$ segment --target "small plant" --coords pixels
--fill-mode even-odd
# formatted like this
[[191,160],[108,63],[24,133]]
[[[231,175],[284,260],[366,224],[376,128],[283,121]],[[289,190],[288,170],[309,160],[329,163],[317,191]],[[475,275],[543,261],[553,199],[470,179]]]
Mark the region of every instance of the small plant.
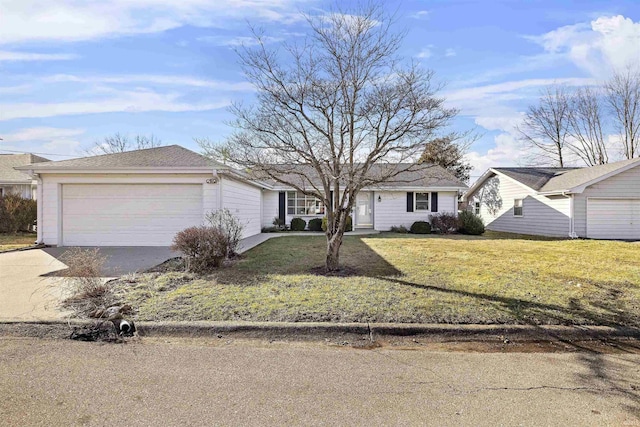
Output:
[[458,227],[460,232],[464,234],[473,235],[482,235],[485,231],[485,227],[483,221],[481,217],[469,211],[461,211],[458,216]]
[[181,231],[174,237],[171,249],[182,252],[186,258],[186,266],[187,270],[195,273],[204,273],[209,271],[214,268],[219,268],[229,252],[229,244],[228,237],[216,227],[199,226],[197,227],[191,227]]
[[209,212],[205,217],[211,226],[219,230],[227,238],[228,251],[226,255],[228,257],[232,257],[236,255],[242,235],[242,233],[244,226],[236,216],[231,213],[229,209],[225,208],[213,212]]
[[280,229],[284,229],[286,225],[284,220],[279,217],[275,217],[272,223],[274,226]]
[[430,215],[429,219],[432,226],[435,229],[440,233],[445,234],[451,234],[457,232],[458,228],[458,219],[456,215],[451,213],[442,213],[435,215]]
[[410,229],[410,233],[415,234],[430,234],[431,232],[431,226],[428,222],[424,221],[416,221],[411,225]]
[[23,198],[20,194],[10,193],[0,196],[0,232],[9,233],[15,233],[19,231],[31,231],[33,224],[36,220],[37,216],[37,201]]
[[261,230],[262,233],[272,233],[282,231],[282,229],[278,227],[274,226],[270,226],[272,227],[263,227]]
[[323,231],[322,226],[323,220],[320,218],[314,218],[308,221],[308,229],[311,231]]
[[306,222],[304,219],[300,218],[293,218],[291,221],[291,225],[290,227],[292,231],[301,231],[305,230],[306,226]]
[[390,228],[390,232],[401,233],[405,234],[408,233],[409,233],[409,231],[405,226],[401,225],[399,226],[391,226]]
[[[352,221],[352,217],[348,216],[346,220],[345,228],[345,232],[348,232],[353,230]],[[322,218],[322,231],[326,232],[327,228],[327,218],[326,216]]]

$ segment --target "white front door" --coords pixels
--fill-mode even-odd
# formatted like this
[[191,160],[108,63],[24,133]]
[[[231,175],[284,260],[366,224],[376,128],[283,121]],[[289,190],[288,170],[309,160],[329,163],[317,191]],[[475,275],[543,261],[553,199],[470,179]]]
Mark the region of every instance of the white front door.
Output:
[[356,219],[355,223],[356,227],[362,228],[373,227],[372,202],[372,192],[359,192],[356,199]]

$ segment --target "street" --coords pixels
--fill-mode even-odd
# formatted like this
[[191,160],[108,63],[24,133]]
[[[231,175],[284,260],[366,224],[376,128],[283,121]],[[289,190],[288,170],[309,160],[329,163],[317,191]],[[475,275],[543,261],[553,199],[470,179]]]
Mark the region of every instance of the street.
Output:
[[190,425],[608,425],[640,425],[640,355],[631,353],[606,354],[584,353],[501,353],[449,352],[390,348],[358,349],[320,343],[284,343],[261,341],[213,339],[144,339],[123,344],[88,343],[71,341],[25,338],[2,338],[0,342],[0,421],[3,425],[110,425],[127,426]]

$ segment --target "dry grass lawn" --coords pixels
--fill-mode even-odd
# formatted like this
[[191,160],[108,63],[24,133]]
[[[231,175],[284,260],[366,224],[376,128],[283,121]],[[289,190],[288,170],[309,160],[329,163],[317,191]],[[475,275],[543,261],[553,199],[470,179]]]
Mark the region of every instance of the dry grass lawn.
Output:
[[245,258],[205,278],[179,272],[141,274],[134,283],[119,282],[118,287],[123,299],[137,308],[139,318],[146,320],[243,320],[266,321],[409,322],[440,323],[580,324],[640,327],[640,243],[576,240],[549,240],[493,233],[481,237],[461,236],[419,236],[384,233],[380,235],[346,237],[341,252],[342,263],[357,270],[358,274],[351,277],[325,277],[312,274],[310,269],[323,265],[325,241],[324,236],[282,237],[270,240],[248,252]]
[[0,252],[11,250],[18,249],[25,247],[32,246],[36,239],[36,233],[18,233],[14,234],[0,233]]

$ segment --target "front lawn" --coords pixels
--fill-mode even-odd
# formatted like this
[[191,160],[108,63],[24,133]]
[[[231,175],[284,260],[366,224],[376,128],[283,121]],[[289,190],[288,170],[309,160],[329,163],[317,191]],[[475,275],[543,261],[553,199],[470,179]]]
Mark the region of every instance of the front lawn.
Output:
[[529,240],[498,234],[480,237],[460,236],[418,236],[384,233],[380,235],[346,237],[341,252],[341,262],[358,273],[350,277],[326,277],[313,274],[310,270],[324,263],[325,240],[323,236],[289,236],[272,239],[246,253],[246,258],[207,277],[201,278],[182,272],[144,274],[136,278],[136,283],[119,282],[117,286],[123,298],[139,310],[140,320],[220,320],[369,322],[586,324],[640,326],[640,243],[574,240]]
[[14,234],[4,233],[0,233],[0,252],[28,247],[34,245],[36,238],[36,233],[18,233]]

